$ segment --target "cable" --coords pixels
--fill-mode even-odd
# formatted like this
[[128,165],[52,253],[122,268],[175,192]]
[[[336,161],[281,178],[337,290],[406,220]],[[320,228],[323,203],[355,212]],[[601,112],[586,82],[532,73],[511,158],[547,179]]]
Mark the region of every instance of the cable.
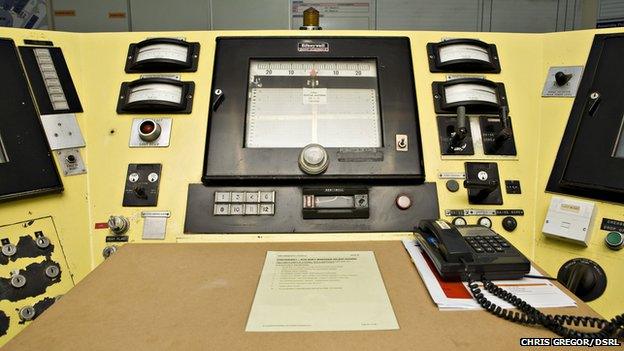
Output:
[[[490,313],[500,318],[524,325],[542,326],[565,338],[580,338],[589,339],[601,338],[599,339],[610,338],[624,339],[624,313],[611,319],[610,321],[600,318],[585,316],[555,315],[547,315],[538,310],[520,298],[501,288],[486,278],[482,275],[480,279],[485,290],[516,307],[519,311],[513,311],[503,308],[488,300],[483,294],[478,285],[472,277],[472,272],[469,271],[469,265],[466,261],[462,259],[467,277],[468,286],[474,298],[480,306]],[[586,332],[575,330],[567,326],[579,326],[596,328],[600,330],[594,332]]]
[[543,279],[557,281],[557,278],[545,276],[532,275],[528,274],[523,276],[526,278]]

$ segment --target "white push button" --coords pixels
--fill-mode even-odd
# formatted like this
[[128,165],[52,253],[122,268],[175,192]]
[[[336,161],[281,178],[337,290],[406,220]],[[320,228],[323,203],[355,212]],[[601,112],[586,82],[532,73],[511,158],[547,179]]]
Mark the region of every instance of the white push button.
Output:
[[245,193],[243,192],[232,192],[231,197],[231,202],[244,202],[245,198]]
[[215,192],[215,202],[220,203],[224,203],[230,202],[231,198],[231,193],[229,192]]
[[245,202],[250,203],[255,203],[259,202],[259,193],[257,192],[247,192],[245,193],[246,197]]
[[232,204],[230,208],[230,214],[233,215],[244,215],[244,205],[242,204]]
[[230,205],[228,204],[215,204],[214,206],[214,210],[213,214],[216,215],[229,215],[230,213]]
[[306,173],[312,175],[323,173],[327,169],[329,162],[329,157],[327,151],[321,145],[315,144],[310,144],[303,148],[300,154],[299,161],[299,165],[301,170]]
[[245,204],[245,215],[258,215],[258,204]]
[[396,204],[399,209],[404,210],[409,209],[411,206],[412,202],[410,198],[406,195],[399,195],[396,199]]
[[260,215],[274,215],[274,204],[261,204],[259,210]]
[[273,191],[268,191],[266,192],[260,192],[260,202],[274,202],[275,200],[275,192]]

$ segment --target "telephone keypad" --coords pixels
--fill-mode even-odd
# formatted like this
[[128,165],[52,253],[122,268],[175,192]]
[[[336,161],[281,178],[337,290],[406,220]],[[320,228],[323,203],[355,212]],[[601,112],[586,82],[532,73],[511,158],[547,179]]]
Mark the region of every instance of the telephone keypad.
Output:
[[488,253],[503,252],[507,251],[505,249],[510,247],[510,245],[503,237],[499,235],[494,235],[482,236],[476,235],[478,236],[466,236],[464,237],[468,244],[473,248],[476,253],[482,253],[486,252]]

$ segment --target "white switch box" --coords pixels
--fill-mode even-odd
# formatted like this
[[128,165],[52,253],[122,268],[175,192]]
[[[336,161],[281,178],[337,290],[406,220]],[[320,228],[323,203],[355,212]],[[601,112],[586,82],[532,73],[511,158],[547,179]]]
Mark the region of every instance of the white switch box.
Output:
[[587,246],[590,240],[595,210],[595,203],[554,196],[551,201],[542,230],[543,233],[547,236],[560,239]]

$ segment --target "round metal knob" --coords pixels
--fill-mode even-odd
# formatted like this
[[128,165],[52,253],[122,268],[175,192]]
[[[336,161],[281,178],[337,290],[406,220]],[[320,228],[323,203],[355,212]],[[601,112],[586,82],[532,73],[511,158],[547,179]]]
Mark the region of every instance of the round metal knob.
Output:
[[3,245],[1,250],[3,255],[10,257],[14,255],[17,251],[17,249],[15,245],[10,243],[8,244]]
[[10,282],[10,284],[15,288],[19,288],[23,287],[26,283],[26,279],[23,275],[19,274],[15,274],[11,277]]
[[151,119],[147,119],[142,121],[139,125],[139,131],[138,129],[140,139],[147,142],[151,142],[157,140],[161,134],[162,129],[160,125],[155,121]]
[[299,166],[302,171],[308,174],[313,175],[319,174],[324,172],[327,168],[329,164],[329,157],[327,152],[323,146],[316,144],[310,144],[305,147],[302,150],[299,157]]
[[44,249],[50,246],[50,241],[47,237],[43,236],[40,236],[36,238],[35,242],[38,248],[39,247],[40,249]]
[[21,320],[24,321],[29,321],[33,319],[34,319],[36,312],[33,306],[28,305],[21,308],[18,313]]
[[115,245],[110,245],[112,246],[107,246],[103,249],[102,254],[105,259],[108,258],[117,251],[117,246]]
[[60,273],[60,270],[58,266],[54,265],[49,265],[51,266],[46,267],[45,272],[46,276],[52,279],[57,277]]
[[122,216],[111,216],[108,221],[108,224],[107,222],[109,228],[114,234],[119,235],[124,234],[128,229],[130,225],[129,221],[126,217]]

